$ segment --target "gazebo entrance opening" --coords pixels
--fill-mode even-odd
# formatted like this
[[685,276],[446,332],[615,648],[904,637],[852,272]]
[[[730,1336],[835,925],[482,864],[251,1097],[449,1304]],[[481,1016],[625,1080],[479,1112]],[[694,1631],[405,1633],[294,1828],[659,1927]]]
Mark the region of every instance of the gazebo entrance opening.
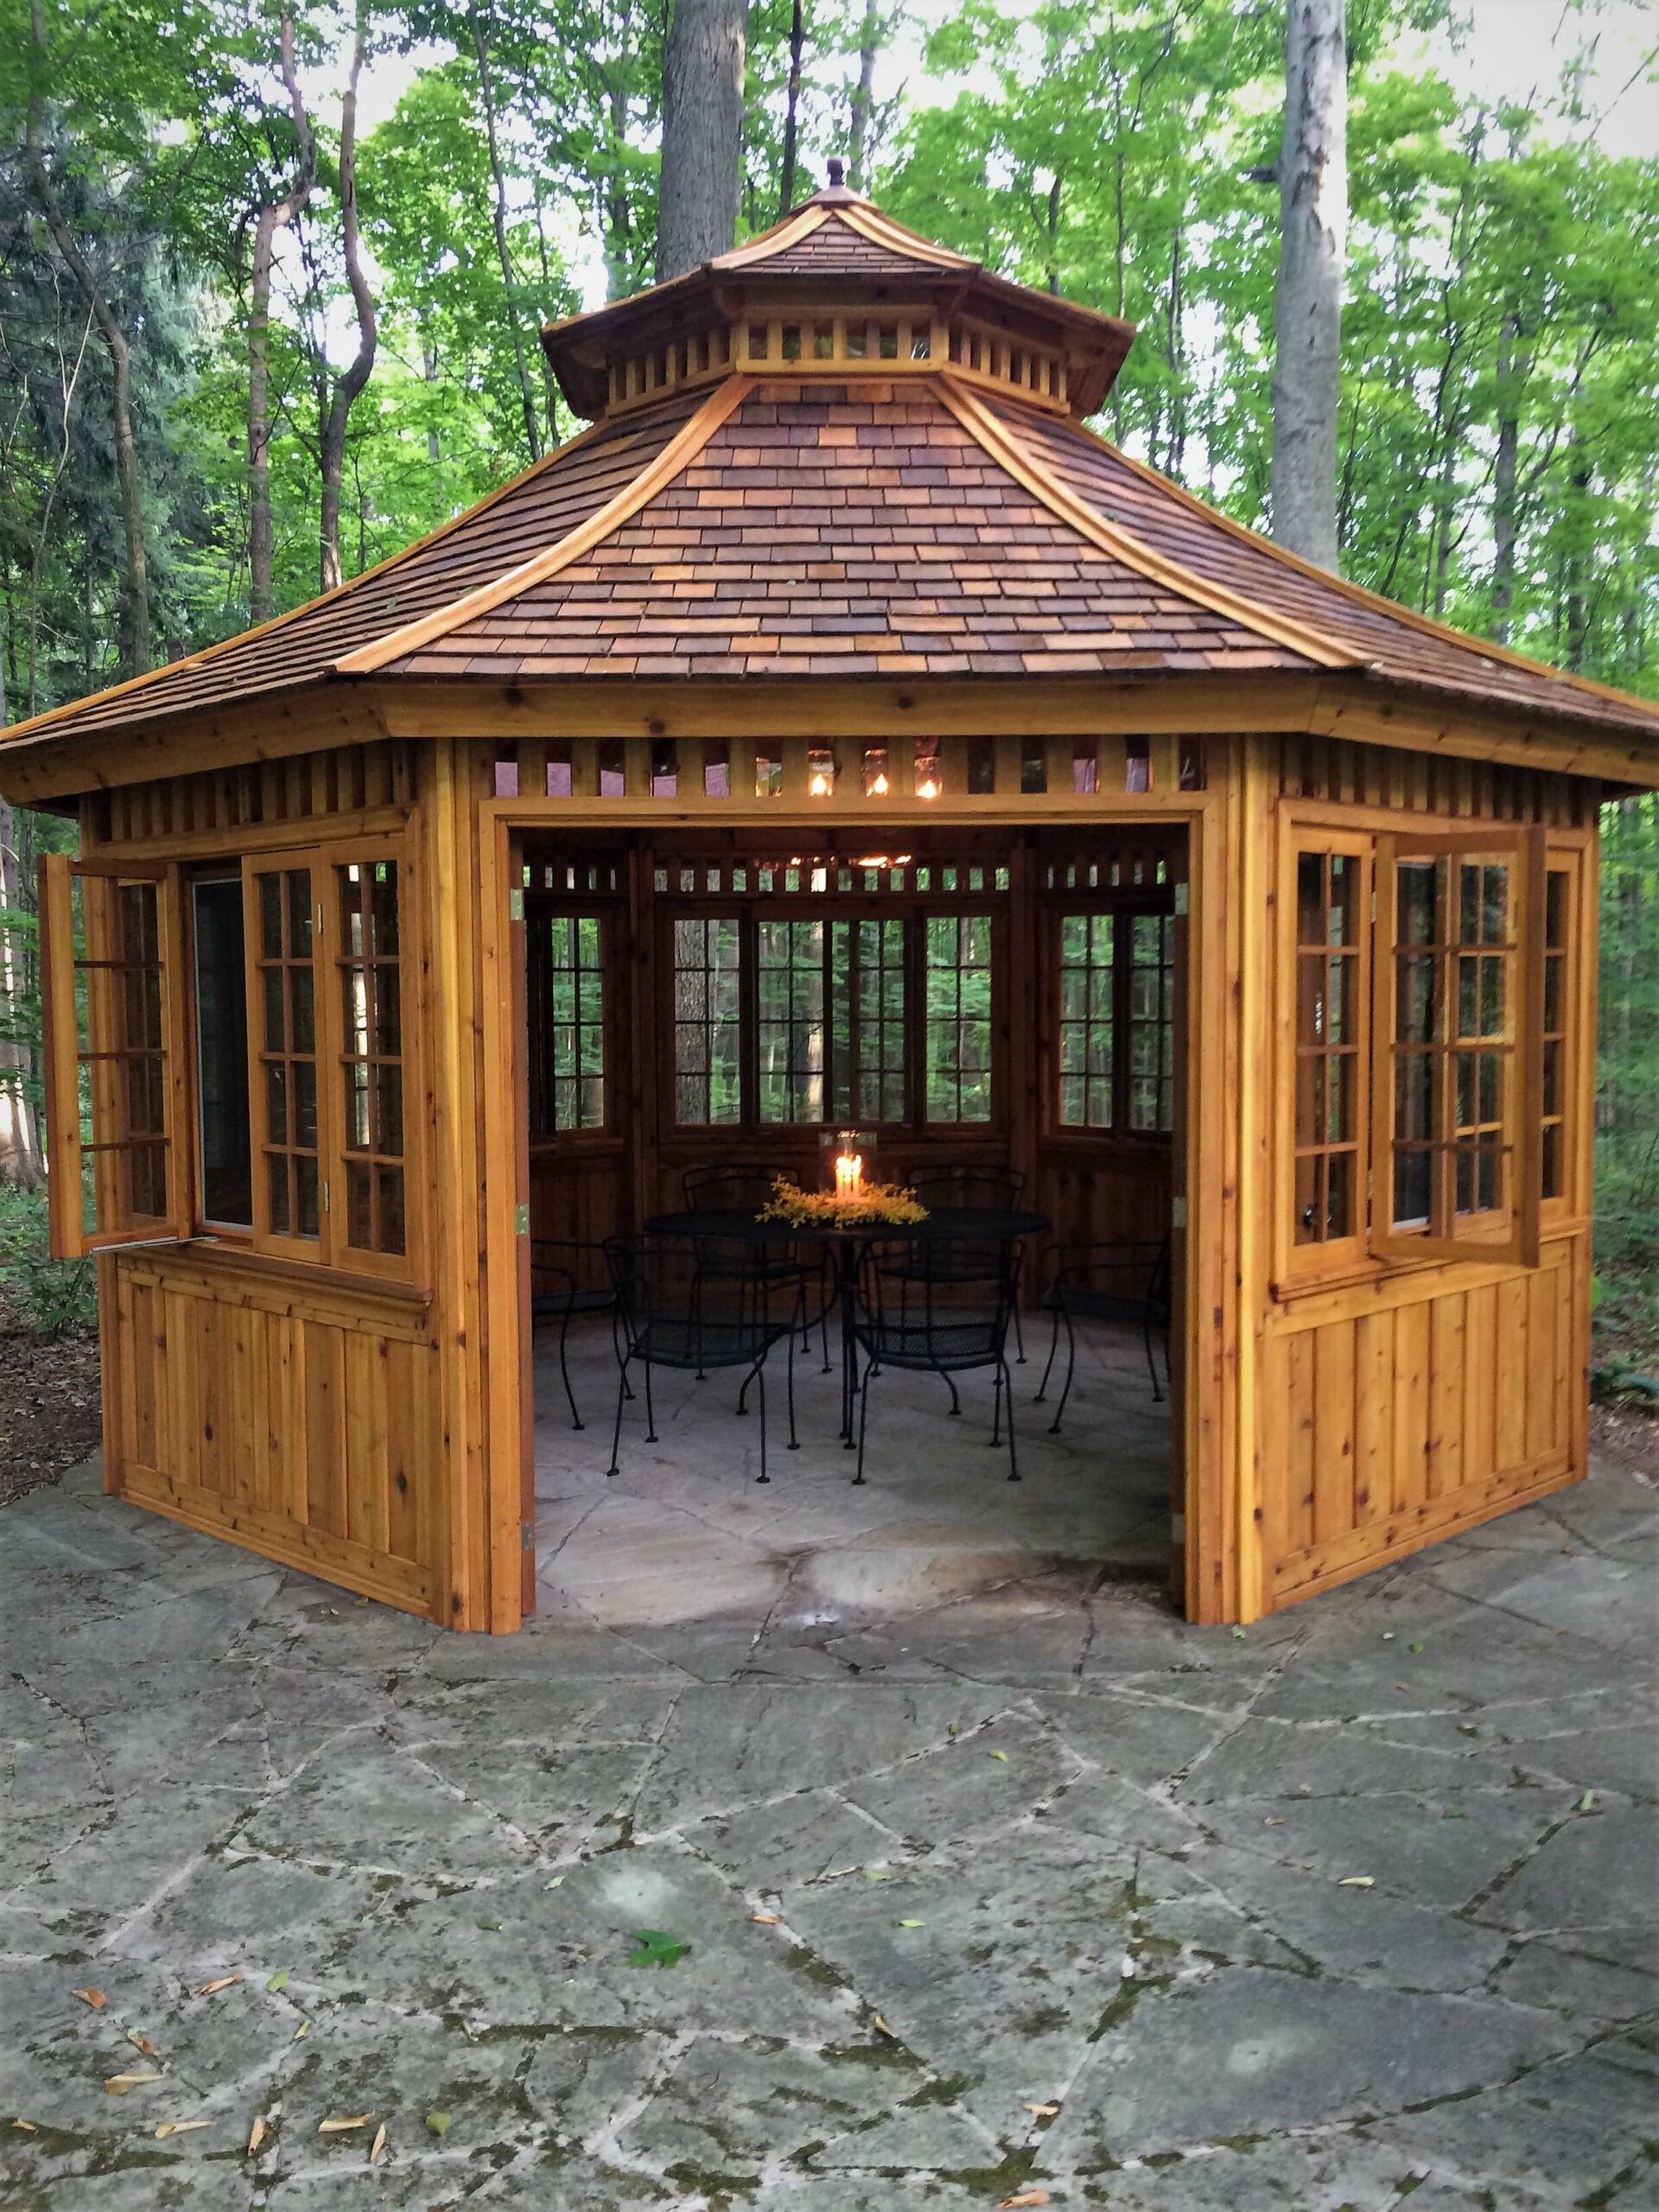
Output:
[[[517,833],[509,868],[523,934],[519,1159],[527,1201],[534,1443],[524,1473],[543,1604],[573,1602],[616,1621],[716,1612],[764,1596],[784,1549],[825,1605],[919,1603],[980,1580],[1068,1567],[1162,1579],[1169,1571],[1182,1364],[1176,1198],[1185,1117],[1187,839],[1185,825],[1110,822],[1017,830],[908,819],[870,824],[810,822]],[[605,1243],[726,1194],[717,1179],[737,1174],[745,1205],[777,1175],[816,1188],[839,1129],[871,1138],[879,1179],[914,1186],[930,1205],[1002,1204],[1044,1222],[1019,1238],[1018,1320],[1007,1349],[1021,1482],[988,1450],[996,1395],[990,1370],[962,1376],[955,1419],[943,1375],[880,1372],[870,1399],[865,1488],[842,1442],[834,1255],[810,1255],[806,1342],[794,1334],[795,1450],[788,1449],[785,1344],[768,1357],[770,1485],[760,1490],[755,1392],[738,1417],[740,1370],[653,1375],[654,1445],[642,1402],[624,1402],[618,1479],[607,1481],[619,1372]]]

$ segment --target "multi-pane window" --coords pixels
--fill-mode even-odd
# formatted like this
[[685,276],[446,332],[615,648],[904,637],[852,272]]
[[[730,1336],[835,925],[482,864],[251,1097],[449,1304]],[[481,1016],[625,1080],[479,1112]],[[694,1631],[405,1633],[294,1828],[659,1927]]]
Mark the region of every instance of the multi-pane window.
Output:
[[1129,987],[1127,1037],[1129,1069],[1128,1127],[1136,1132],[1169,1131],[1173,1125],[1174,1053],[1174,922],[1172,915],[1137,913],[1131,915]]
[[736,917],[677,918],[673,925],[675,1118],[682,1127],[735,1123],[741,1119],[740,952],[741,925]]
[[597,914],[550,913],[537,917],[531,965],[533,1133],[540,1137],[606,1128],[609,1107],[607,1087],[604,920]]
[[1351,1236],[1357,1227],[1362,966],[1360,922],[1363,863],[1359,855],[1343,851],[1301,851],[1296,861],[1294,1144],[1294,1234],[1297,1243],[1320,1243]]
[[251,1228],[253,1221],[247,988],[244,897],[240,872],[220,870],[195,878],[190,884],[200,1216],[205,1223]]
[[825,1038],[825,930],[822,921],[792,918],[758,920],[755,934],[757,1109],[760,1121],[769,1123],[823,1122],[824,1116]]
[[986,914],[934,915],[925,917],[925,1119],[931,1123],[983,1123],[992,1116],[992,918]]
[[[761,1128],[856,1123],[890,1128],[924,1122],[984,1124],[993,1117],[992,956],[995,924],[991,913],[789,912],[785,902],[792,892],[869,891],[866,869],[839,869],[831,886],[829,869],[792,864],[734,869],[739,892],[757,893],[744,912],[723,917],[675,915],[668,925],[673,1007],[673,1122],[681,1128],[738,1123]],[[701,871],[677,871],[677,888],[690,895],[704,889]]]
[[1572,871],[1547,866],[1543,830],[1498,823],[1391,834],[1315,829],[1286,855],[1287,1101],[1294,1122],[1294,1159],[1280,1267],[1313,1279],[1360,1258],[1451,1260],[1465,1255],[1535,1265],[1541,1200],[1566,1191]]
[[312,869],[308,866],[257,868],[252,879],[257,950],[256,1002],[258,1007],[258,1077],[263,1124],[260,1158],[267,1230],[275,1237],[310,1241],[320,1237],[321,1216],[315,988],[314,963]]
[[402,990],[397,861],[386,859],[339,866],[334,870],[339,931],[335,958],[341,1014],[340,1068],[345,1191],[345,1243],[354,1250],[398,1255],[405,1249],[405,1227]]
[[112,1243],[172,1235],[181,1212],[185,1160],[175,1101],[181,1096],[182,1070],[175,1052],[168,943],[178,924],[176,871],[142,864],[129,868],[49,855],[42,872],[43,1000],[47,1023],[48,1113],[54,1167],[48,1195],[54,1251],[60,1258]]
[[1542,1198],[1557,1198],[1566,1195],[1569,1180],[1567,1154],[1568,949],[1573,878],[1568,870],[1551,868],[1546,877],[1542,1033]]
[[835,920],[830,928],[834,1116],[872,1125],[903,1121],[907,1111],[906,1055],[906,929],[901,918]]
[[1516,952],[1514,870],[1505,861],[1404,858],[1395,868],[1392,1055],[1395,1075],[1389,1156],[1391,1197],[1387,1218],[1394,1229],[1448,1235],[1457,1217],[1494,1212],[1505,1205],[1511,1166],[1505,1121],[1515,1040],[1512,1011]]
[[1060,917],[1058,1035],[1059,1118],[1062,1127],[1111,1128],[1118,1119],[1115,1093],[1116,941],[1120,917],[1113,912],[1064,914]]

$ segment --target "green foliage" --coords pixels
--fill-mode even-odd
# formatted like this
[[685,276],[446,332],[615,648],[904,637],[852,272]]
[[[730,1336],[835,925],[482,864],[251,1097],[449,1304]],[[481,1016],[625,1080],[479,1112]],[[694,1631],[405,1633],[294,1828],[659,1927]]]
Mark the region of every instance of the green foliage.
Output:
[[48,1256],[45,1192],[0,1185],[0,1327],[17,1328],[48,1340],[95,1325],[97,1317],[95,1274],[90,1261],[55,1262]]

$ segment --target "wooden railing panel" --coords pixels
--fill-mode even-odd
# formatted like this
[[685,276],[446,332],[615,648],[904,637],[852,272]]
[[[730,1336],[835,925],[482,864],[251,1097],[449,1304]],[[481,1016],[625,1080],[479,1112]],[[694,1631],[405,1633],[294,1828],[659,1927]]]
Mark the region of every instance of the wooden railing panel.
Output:
[[1270,1318],[1263,1377],[1275,1437],[1268,1517],[1270,1588],[1280,1604],[1484,1518],[1555,1485],[1572,1472],[1573,1393],[1583,1387],[1576,1347],[1580,1233],[1547,1241],[1540,1267],[1459,1287],[1453,1271],[1431,1271],[1381,1307],[1367,1288],[1351,1292],[1345,1312],[1339,1299],[1292,1302]]
[[433,1612],[440,1587],[442,1440],[435,1418],[437,1353],[423,1306],[406,1300],[378,1303],[372,1291],[319,1279],[296,1292],[291,1276],[200,1262],[184,1248],[117,1254],[108,1263],[115,1276],[111,1486],[133,1501],[410,1611]]

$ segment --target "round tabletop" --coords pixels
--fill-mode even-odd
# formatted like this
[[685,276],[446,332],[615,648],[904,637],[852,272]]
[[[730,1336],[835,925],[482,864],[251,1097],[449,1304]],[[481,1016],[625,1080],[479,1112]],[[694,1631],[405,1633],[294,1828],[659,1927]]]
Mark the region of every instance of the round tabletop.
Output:
[[851,1224],[822,1221],[802,1224],[779,1220],[762,1220],[745,1208],[726,1208],[662,1213],[647,1218],[644,1226],[648,1235],[728,1238],[756,1242],[925,1242],[944,1236],[992,1241],[1037,1234],[1049,1227],[1049,1217],[1040,1212],[1001,1208],[938,1206],[930,1209],[924,1220],[909,1222],[865,1222]]

